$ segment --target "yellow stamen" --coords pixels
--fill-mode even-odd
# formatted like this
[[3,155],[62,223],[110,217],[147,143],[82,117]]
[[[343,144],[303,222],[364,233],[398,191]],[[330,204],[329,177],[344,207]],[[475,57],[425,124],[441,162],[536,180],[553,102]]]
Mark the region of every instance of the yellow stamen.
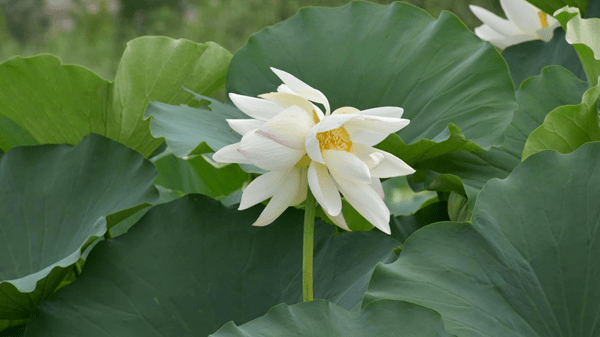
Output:
[[308,155],[304,155],[295,165],[297,167],[303,168],[304,167],[308,167],[312,161]]
[[538,14],[541,25],[542,28],[546,28],[549,27],[548,19],[547,18],[547,14],[541,11],[539,11]]
[[319,142],[320,147],[321,151],[328,150],[336,150],[341,151],[352,152],[353,148],[353,144],[348,133],[346,129],[343,126],[336,129],[331,130],[323,132],[317,133],[316,137]]

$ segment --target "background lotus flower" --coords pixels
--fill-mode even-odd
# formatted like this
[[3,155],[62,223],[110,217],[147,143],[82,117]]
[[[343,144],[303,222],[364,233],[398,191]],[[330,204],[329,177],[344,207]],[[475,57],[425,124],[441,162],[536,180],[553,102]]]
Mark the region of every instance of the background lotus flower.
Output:
[[524,0],[500,0],[500,4],[508,19],[501,18],[486,9],[473,5],[469,6],[474,15],[483,22],[483,25],[475,28],[475,33],[483,40],[488,41],[502,50],[509,46],[532,40],[542,40],[547,42],[552,39],[554,29],[560,26],[559,22],[551,16]]

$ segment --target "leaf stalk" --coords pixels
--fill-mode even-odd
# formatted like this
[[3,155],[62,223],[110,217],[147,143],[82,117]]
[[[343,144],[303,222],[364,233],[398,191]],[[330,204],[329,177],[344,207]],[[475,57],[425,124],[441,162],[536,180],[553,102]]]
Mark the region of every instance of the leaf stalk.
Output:
[[316,210],[316,201],[309,188],[305,205],[304,227],[303,244],[303,299],[305,303],[313,300],[313,265],[314,243],[314,222]]

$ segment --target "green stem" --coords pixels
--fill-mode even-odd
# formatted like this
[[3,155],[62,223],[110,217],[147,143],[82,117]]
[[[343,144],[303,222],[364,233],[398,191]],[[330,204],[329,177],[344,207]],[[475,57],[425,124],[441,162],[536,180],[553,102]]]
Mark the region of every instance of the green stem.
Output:
[[314,223],[316,208],[316,201],[310,190],[308,190],[305,206],[304,231],[303,242],[303,296],[304,302],[313,301],[313,262],[314,240]]

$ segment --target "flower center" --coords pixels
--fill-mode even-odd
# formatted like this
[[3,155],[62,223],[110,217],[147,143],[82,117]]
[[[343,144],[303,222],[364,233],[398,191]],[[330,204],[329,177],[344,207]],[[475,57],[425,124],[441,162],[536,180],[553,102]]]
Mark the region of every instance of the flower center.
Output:
[[316,137],[319,142],[319,144],[321,151],[328,150],[334,150],[350,152],[353,150],[353,144],[347,131],[342,125],[341,127],[323,132],[317,133]]
[[547,14],[541,11],[539,11],[538,14],[541,25],[542,28],[546,28],[549,27],[548,19],[547,18]]

